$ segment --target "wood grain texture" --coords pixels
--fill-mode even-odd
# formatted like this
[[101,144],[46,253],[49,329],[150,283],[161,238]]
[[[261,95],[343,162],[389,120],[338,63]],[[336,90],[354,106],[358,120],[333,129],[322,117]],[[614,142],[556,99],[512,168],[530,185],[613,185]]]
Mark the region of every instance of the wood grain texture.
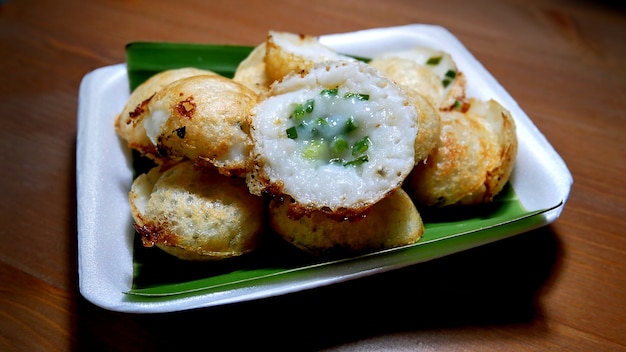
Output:
[[[626,8],[618,2],[574,0],[505,0],[375,1],[357,0],[301,2],[296,0],[207,2],[198,0],[170,1],[112,0],[82,1],[11,0],[0,2],[0,108],[3,123],[0,129],[0,235],[0,351],[103,350],[159,350],[177,346],[190,347],[200,341],[207,347],[273,347],[280,350],[372,351],[376,350],[469,351],[536,351],[540,350],[601,351],[626,351],[626,201],[626,60]],[[448,257],[372,277],[275,298],[176,314],[143,315],[121,314],[101,309],[84,300],[77,291],[75,161],[76,120],[79,82],[86,73],[102,66],[124,62],[124,44],[140,40],[257,45],[270,28],[317,35],[413,23],[439,24],[453,32],[518,102],[565,160],[574,177],[574,187],[562,216],[551,226]]]

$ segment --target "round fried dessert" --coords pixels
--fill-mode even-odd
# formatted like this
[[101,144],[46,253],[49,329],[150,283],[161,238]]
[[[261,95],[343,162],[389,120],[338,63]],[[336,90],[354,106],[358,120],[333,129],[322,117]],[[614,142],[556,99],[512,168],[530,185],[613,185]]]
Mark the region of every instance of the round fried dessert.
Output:
[[271,82],[281,80],[290,73],[305,73],[316,63],[332,61],[354,61],[355,59],[338,53],[334,50],[320,43],[317,37],[309,35],[291,33],[287,32],[270,31],[266,40],[266,52],[265,61],[267,74]]
[[368,63],[380,71],[386,76],[391,79],[407,91],[408,95],[418,94],[426,98],[435,106],[439,106],[441,100],[444,95],[444,87],[438,75],[429,67],[412,59],[385,55],[381,55],[373,59]]
[[490,202],[503,188],[510,176],[516,157],[518,145],[514,120],[506,109],[494,100],[486,101],[472,99],[468,100],[469,108],[465,113],[454,110],[441,113],[442,129],[438,145],[425,162],[417,165],[405,183],[406,188],[419,205],[440,207],[451,205],[464,205]]
[[224,175],[243,175],[247,169],[252,146],[249,131],[251,108],[257,104],[257,95],[245,86],[225,77],[214,75],[199,75],[179,80],[161,89],[147,105],[148,115],[143,119],[148,136],[157,148],[160,155],[173,159],[189,158],[197,163],[214,165]]
[[353,254],[366,251],[387,249],[415,243],[420,239],[424,231],[424,226],[420,215],[409,196],[400,188],[370,208],[365,217],[355,221],[338,221],[322,212],[314,212],[297,220],[292,219],[289,214],[289,205],[288,201],[281,202],[274,199],[270,205],[269,219],[271,228],[288,242],[300,249],[315,255],[332,254]]
[[403,87],[410,87],[428,98],[435,107],[442,110],[451,110],[457,101],[463,101],[465,97],[466,80],[449,53],[427,47],[415,47],[410,49],[386,52],[373,58],[369,63]]
[[241,61],[236,70],[233,77],[233,80],[242,84],[243,84],[258,94],[265,94],[269,89],[271,82],[266,70],[265,60],[266,50],[266,43],[264,42],[254,48],[250,54],[245,59]]
[[133,183],[129,196],[132,213],[137,231],[142,237],[143,245],[149,247],[155,245],[170,254],[182,259],[195,261],[216,260],[239,256],[253,251],[257,246],[259,235],[264,225],[264,203],[260,197],[253,196],[248,192],[243,179],[224,176],[211,169],[200,169],[190,161],[185,161],[163,172],[157,167],[137,177]]
[[218,75],[211,71],[188,67],[163,71],[152,76],[138,86],[131,94],[120,114],[116,117],[115,124],[115,128],[118,135],[124,139],[130,148],[138,151],[143,155],[158,161],[158,155],[155,145],[151,142],[146,133],[143,123],[143,119],[147,111],[146,106],[156,93],[169,84],[180,79],[197,75]]
[[255,172],[248,175],[250,191],[256,194],[290,195],[302,211],[317,210],[338,214],[357,213],[369,207],[400,186],[414,165],[415,143],[418,130],[417,112],[407,95],[396,85],[369,65],[355,61],[318,64],[305,75],[294,74],[273,85],[269,97],[255,106],[251,133],[254,143]]

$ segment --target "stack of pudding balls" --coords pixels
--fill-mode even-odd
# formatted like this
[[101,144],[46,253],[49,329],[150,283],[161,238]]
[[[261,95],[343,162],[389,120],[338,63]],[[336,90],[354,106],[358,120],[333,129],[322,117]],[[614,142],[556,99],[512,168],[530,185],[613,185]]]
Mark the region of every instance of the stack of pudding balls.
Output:
[[501,191],[511,175],[517,151],[515,125],[510,113],[497,102],[465,97],[466,78],[448,53],[425,47],[382,53],[365,63],[326,47],[315,36],[269,31],[266,41],[257,46],[239,65],[232,79],[198,68],[173,69],[156,74],[135,89],[115,121],[115,130],[131,149],[154,162],[154,168],[135,178],[128,196],[135,227],[146,247],[157,247],[181,259],[199,261],[237,257],[257,250],[262,235],[275,234],[300,249],[314,255],[353,254],[414,244],[420,239],[425,229],[418,209],[469,205],[488,202]]

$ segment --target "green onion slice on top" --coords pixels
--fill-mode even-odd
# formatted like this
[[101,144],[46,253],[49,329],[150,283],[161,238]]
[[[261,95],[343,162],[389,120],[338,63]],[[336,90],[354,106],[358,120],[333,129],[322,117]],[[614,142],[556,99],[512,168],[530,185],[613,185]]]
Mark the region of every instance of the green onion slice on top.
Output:
[[426,62],[427,65],[437,65],[441,62],[442,58],[442,56],[433,56],[435,57],[430,57]]
[[[359,139],[357,132],[360,128],[353,115],[337,119],[337,116],[320,116],[315,106],[318,101],[314,97],[302,103],[295,104],[289,118],[295,120],[295,124],[285,130],[287,138],[294,140],[301,139],[304,146],[301,153],[305,158],[313,160],[326,160],[330,163],[346,166],[353,166],[360,165],[370,160],[367,154],[371,141],[368,136]],[[366,101],[370,99],[369,94],[348,92],[340,96],[338,87],[321,90],[319,99],[354,99],[354,101]],[[342,120],[346,122],[337,123]]]

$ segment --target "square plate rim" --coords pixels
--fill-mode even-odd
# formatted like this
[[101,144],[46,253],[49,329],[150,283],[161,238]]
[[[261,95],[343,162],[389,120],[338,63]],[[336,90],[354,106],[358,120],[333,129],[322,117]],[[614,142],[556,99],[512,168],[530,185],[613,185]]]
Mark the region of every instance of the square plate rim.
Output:
[[[102,255],[97,249],[98,214],[92,210],[98,207],[98,200],[105,190],[99,188],[92,181],[102,181],[96,171],[108,152],[119,152],[120,144],[110,143],[104,146],[89,142],[94,138],[101,138],[93,128],[95,121],[89,119],[92,110],[101,108],[120,111],[123,100],[117,101],[118,106],[112,106],[92,94],[97,88],[120,79],[126,79],[127,75],[125,64],[116,64],[96,69],[86,74],[81,82],[79,93],[76,172],[77,176],[78,265],[80,293],[90,302],[105,309],[122,312],[151,313],[185,310],[238,302],[283,294],[317,287],[398,268],[407,264],[390,264],[374,268],[366,266],[360,272],[342,272],[340,276],[333,274],[332,270],[314,279],[287,284],[238,289],[216,294],[200,295],[165,301],[146,302],[130,302],[124,299],[128,287],[121,287],[132,282],[132,265],[130,271],[109,280],[97,277],[106,267],[106,263],[101,263]],[[441,26],[424,24],[368,29],[354,32],[331,34],[319,37],[321,42],[330,46],[351,45],[358,49],[358,41],[396,37],[408,38],[426,35],[440,40],[445,39],[452,54],[462,54],[464,65],[468,65],[478,72],[494,92],[505,100],[516,119],[518,126],[522,127],[524,140],[532,139],[532,156],[538,158],[539,171],[554,179],[543,188],[556,188],[557,195],[561,197],[562,205],[544,215],[542,226],[557,220],[568,197],[573,179],[563,160],[513,99],[504,89],[451,33]],[[117,187],[130,187],[131,178],[126,175],[113,181]],[[128,84],[121,86],[120,98],[128,94]],[[130,218],[126,209],[120,209],[115,215]],[[121,261],[128,263],[128,254],[119,253]],[[109,255],[118,248],[105,248]],[[130,219],[127,223],[119,224],[118,228],[130,225]],[[527,174],[521,174],[518,179],[528,178]],[[361,54],[352,49],[351,54]]]

